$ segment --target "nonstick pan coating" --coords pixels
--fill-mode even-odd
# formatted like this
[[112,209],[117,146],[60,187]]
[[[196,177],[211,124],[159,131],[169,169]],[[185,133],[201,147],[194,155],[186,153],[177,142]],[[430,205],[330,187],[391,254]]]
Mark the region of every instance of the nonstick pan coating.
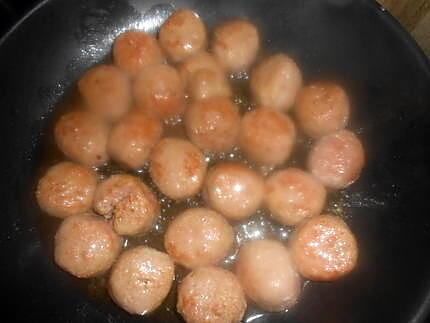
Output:
[[302,298],[296,307],[288,313],[264,315],[253,322],[421,322],[430,304],[430,184],[429,162],[430,150],[430,64],[413,41],[391,16],[373,1],[357,0],[234,0],[184,0],[162,5],[157,1],[123,0],[53,0],[43,2],[6,35],[0,42],[0,61],[1,197],[0,237],[1,255],[0,278],[3,289],[2,314],[4,318],[10,312],[20,322],[110,322],[181,321],[173,308],[166,316],[131,317],[109,302],[99,302],[89,296],[77,281],[56,267],[49,249],[44,243],[38,225],[39,212],[32,197],[40,152],[40,138],[46,128],[55,105],[84,70],[108,55],[112,39],[123,29],[137,27],[153,31],[174,7],[191,7],[198,11],[209,26],[230,17],[247,17],[258,24],[265,40],[264,47],[271,52],[283,51],[295,58],[302,69],[306,81],[322,78],[329,78],[342,82],[350,93],[353,106],[351,128],[358,132],[366,148],[366,167],[359,181],[345,192],[347,220],[356,234],[360,248],[359,266],[353,274],[335,283],[312,283],[305,287]]

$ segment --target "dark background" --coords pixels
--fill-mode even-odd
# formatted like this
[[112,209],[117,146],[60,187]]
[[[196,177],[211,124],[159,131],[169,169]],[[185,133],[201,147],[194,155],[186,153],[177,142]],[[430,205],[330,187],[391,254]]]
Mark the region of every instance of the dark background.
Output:
[[0,35],[2,36],[7,30],[40,0],[0,0]]

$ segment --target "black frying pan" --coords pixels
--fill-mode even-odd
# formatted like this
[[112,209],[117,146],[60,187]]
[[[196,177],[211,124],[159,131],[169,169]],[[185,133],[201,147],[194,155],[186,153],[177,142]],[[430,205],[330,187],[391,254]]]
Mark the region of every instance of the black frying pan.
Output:
[[[406,32],[372,0],[258,0],[177,0],[175,6],[195,8],[210,26],[228,17],[245,16],[259,24],[268,50],[285,51],[297,60],[307,81],[319,78],[333,78],[345,83],[353,101],[352,128],[359,132],[367,150],[367,165],[359,181],[346,191],[348,220],[358,239],[361,253],[357,270],[346,278],[334,283],[312,283],[305,288],[301,301],[289,313],[264,315],[253,322],[421,322],[430,306],[430,169],[430,64]],[[40,139],[55,105],[84,70],[108,55],[112,38],[124,28],[139,26],[152,31],[172,9],[171,5],[156,5],[159,0],[52,0],[45,1],[28,15],[0,41],[1,177],[1,194],[0,235],[1,257],[0,275],[3,289],[2,318],[10,311],[19,321],[44,322],[67,322],[180,321],[173,309],[161,316],[160,311],[145,319],[128,315],[108,301],[99,301],[89,296],[77,281],[55,267],[50,249],[43,243],[46,232],[39,229],[39,213],[32,198],[39,155]]]

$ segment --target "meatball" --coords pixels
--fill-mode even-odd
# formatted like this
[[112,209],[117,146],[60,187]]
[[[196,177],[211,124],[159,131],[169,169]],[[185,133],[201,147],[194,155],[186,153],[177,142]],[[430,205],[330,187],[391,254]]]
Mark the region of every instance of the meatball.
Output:
[[173,13],[161,27],[159,33],[159,39],[160,45],[167,54],[170,59],[174,62],[178,62],[198,52],[206,46],[207,36],[205,26],[197,14],[190,10],[182,9]]
[[204,197],[210,207],[221,213],[229,219],[234,220],[240,220],[249,217],[259,208],[263,198],[264,192],[264,183],[261,175],[242,164],[230,162],[225,162],[216,165],[209,170],[205,181],[204,190]]
[[80,94],[86,103],[87,107],[93,112],[105,118],[109,121],[115,121],[127,112],[132,101],[130,83],[128,77],[122,70],[115,66],[109,65],[102,65],[93,68],[86,72],[82,78],[78,82],[78,88]]
[[232,94],[231,90],[230,85],[225,75],[222,71],[216,71],[207,69],[203,69],[194,73],[189,84],[188,89],[189,96],[194,100],[200,100],[221,97],[230,97]]
[[192,196],[198,193],[202,186],[204,178],[206,174],[207,165],[203,155],[199,149],[189,142],[181,139],[173,138],[164,138],[156,145],[150,157],[150,176],[162,193],[173,199],[178,200],[184,199]]
[[356,239],[344,221],[338,217],[330,215],[320,215],[312,218],[300,226],[294,234],[290,241],[291,254],[296,267],[300,274],[309,279],[317,281],[333,281],[351,272],[356,265],[358,256],[358,249]]
[[159,119],[144,112],[140,111],[133,111],[125,116],[120,122],[115,125],[110,134],[108,144],[108,152],[111,158],[121,164],[129,168],[134,169],[142,168],[149,157],[150,153],[155,145],[160,140],[163,130],[163,126]]
[[270,57],[265,60],[256,67],[252,73],[250,84],[251,92],[257,102],[266,107],[281,111],[286,111],[292,107],[295,102],[298,93],[302,85],[302,77],[299,68],[291,58],[283,54],[278,54]]
[[246,113],[242,120],[239,141],[240,146],[246,157],[260,165],[272,166],[276,166],[285,162],[291,154],[296,138],[296,132],[295,127],[291,119],[280,112],[267,108],[260,108],[253,111]]
[[158,44],[156,39],[144,32],[140,31],[127,31],[118,36],[114,41],[113,50],[113,57],[115,64],[127,72],[132,76],[135,76],[142,68],[150,65],[163,63],[165,59],[161,49]]
[[207,52],[201,51],[189,57],[182,62],[178,66],[178,70],[182,80],[185,85],[188,85],[193,75],[197,72],[201,70],[208,70],[216,72],[223,72],[222,68],[213,56]]
[[207,267],[199,267],[188,274],[179,286],[178,293],[177,309],[187,323],[223,323],[227,322],[236,323],[241,322],[247,305],[243,290],[234,274],[224,269],[216,267],[211,266]]
[[174,278],[174,264],[168,255],[146,246],[139,246],[134,248],[127,250],[120,256],[113,268],[109,280],[109,291],[112,298],[118,305],[131,314],[138,314],[143,315],[153,311],[161,304],[168,294],[171,288]]
[[160,213],[159,205],[155,195],[152,192],[144,183],[137,178],[130,175],[121,174],[117,175],[113,175],[98,185],[94,198],[94,210],[99,214],[107,218],[113,218],[112,222],[114,230],[119,234],[124,235],[135,235],[147,232],[152,226]]
[[187,134],[191,141],[197,146],[203,150],[215,152],[226,152],[231,150],[237,142],[240,126],[240,117],[238,108],[230,99],[218,97],[205,100],[194,101],[187,110],[185,117],[185,126]]
[[225,219],[217,213],[208,209],[202,208],[195,208],[186,210],[177,216],[169,225],[164,238],[164,246],[169,255],[178,263],[188,268],[194,268],[200,266],[213,265],[221,261],[226,256],[233,246],[233,229]]
[[162,64],[145,67],[137,76],[133,88],[134,96],[137,106],[162,118],[166,118],[180,116],[183,112],[185,108],[185,98],[183,85],[179,75],[175,68]]
[[106,272],[112,265],[118,256],[122,248],[122,240],[112,229],[109,223],[98,217],[88,214],[81,214],[66,218],[61,224],[55,236],[55,261],[62,269],[79,278],[88,278]]
[[55,140],[59,149],[63,152],[65,156],[75,161],[83,164],[87,166],[98,166],[102,165],[108,161],[107,146],[109,131],[109,126],[101,119],[92,113],[80,110],[75,110],[64,115],[59,119],[55,126],[54,132]]
[[288,169],[276,172],[267,179],[265,186],[265,203],[274,218],[283,225],[293,226],[299,224],[303,219],[320,214],[325,204],[326,198],[326,191],[323,185],[315,178],[310,174],[296,168],[288,168]]
[[315,143],[310,152],[308,159],[308,166],[313,175],[316,177],[326,186],[333,189],[341,189],[346,187],[353,183],[359,176],[364,165],[364,150],[362,144],[355,134],[347,130],[340,130],[340,131],[327,135],[321,138]]
[[236,274],[247,296],[255,302],[258,306],[267,311],[283,311],[292,307],[297,301],[301,288],[300,279],[294,268],[289,251],[282,243],[272,240],[255,240],[247,243],[240,248],[238,257],[235,268]]
[[81,165],[70,162],[62,162],[49,168],[43,177],[39,181],[36,192],[36,198],[41,209],[50,215],[61,218],[65,218],[69,216],[86,212],[91,208],[97,183],[97,178],[95,173],[91,170]]
[[298,123],[306,134],[312,137],[317,138],[345,128],[348,122],[350,111],[350,107],[349,100],[344,90],[339,86],[333,83],[325,82],[316,82],[303,88],[298,97],[295,109],[295,113]]
[[248,70],[251,64],[255,61],[259,47],[259,35],[257,29],[253,24],[245,20],[238,19],[229,21],[217,27],[214,31],[212,47],[212,50],[220,63],[229,71],[234,72],[240,72]]

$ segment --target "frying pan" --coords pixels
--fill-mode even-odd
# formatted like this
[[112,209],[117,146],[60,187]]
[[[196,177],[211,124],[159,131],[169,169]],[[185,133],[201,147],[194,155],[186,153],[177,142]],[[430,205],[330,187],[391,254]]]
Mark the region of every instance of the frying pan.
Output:
[[135,28],[154,31],[175,7],[189,7],[198,11],[209,26],[231,17],[247,17],[259,25],[266,50],[273,52],[283,51],[295,58],[301,67],[306,81],[322,78],[334,79],[344,84],[351,96],[353,114],[350,126],[363,140],[367,155],[366,166],[360,179],[342,194],[346,202],[346,217],[359,242],[360,256],[358,267],[350,276],[333,283],[311,283],[304,288],[302,298],[295,308],[286,313],[258,315],[252,311],[247,314],[248,322],[419,322],[424,320],[430,305],[430,191],[429,157],[430,153],[430,64],[415,43],[390,15],[373,1],[359,0],[234,0],[179,0],[173,4],[150,0],[51,0],[42,2],[0,40],[1,184],[0,244],[1,248],[0,279],[3,288],[2,317],[11,314],[21,322],[134,322],[177,322],[181,320],[173,308],[143,318],[130,316],[108,301],[100,301],[90,296],[78,281],[60,270],[54,264],[50,248],[44,242],[48,233],[39,227],[39,213],[33,197],[34,184],[36,179],[42,138],[56,103],[65,95],[72,84],[87,68],[108,56],[112,39],[124,29]]

